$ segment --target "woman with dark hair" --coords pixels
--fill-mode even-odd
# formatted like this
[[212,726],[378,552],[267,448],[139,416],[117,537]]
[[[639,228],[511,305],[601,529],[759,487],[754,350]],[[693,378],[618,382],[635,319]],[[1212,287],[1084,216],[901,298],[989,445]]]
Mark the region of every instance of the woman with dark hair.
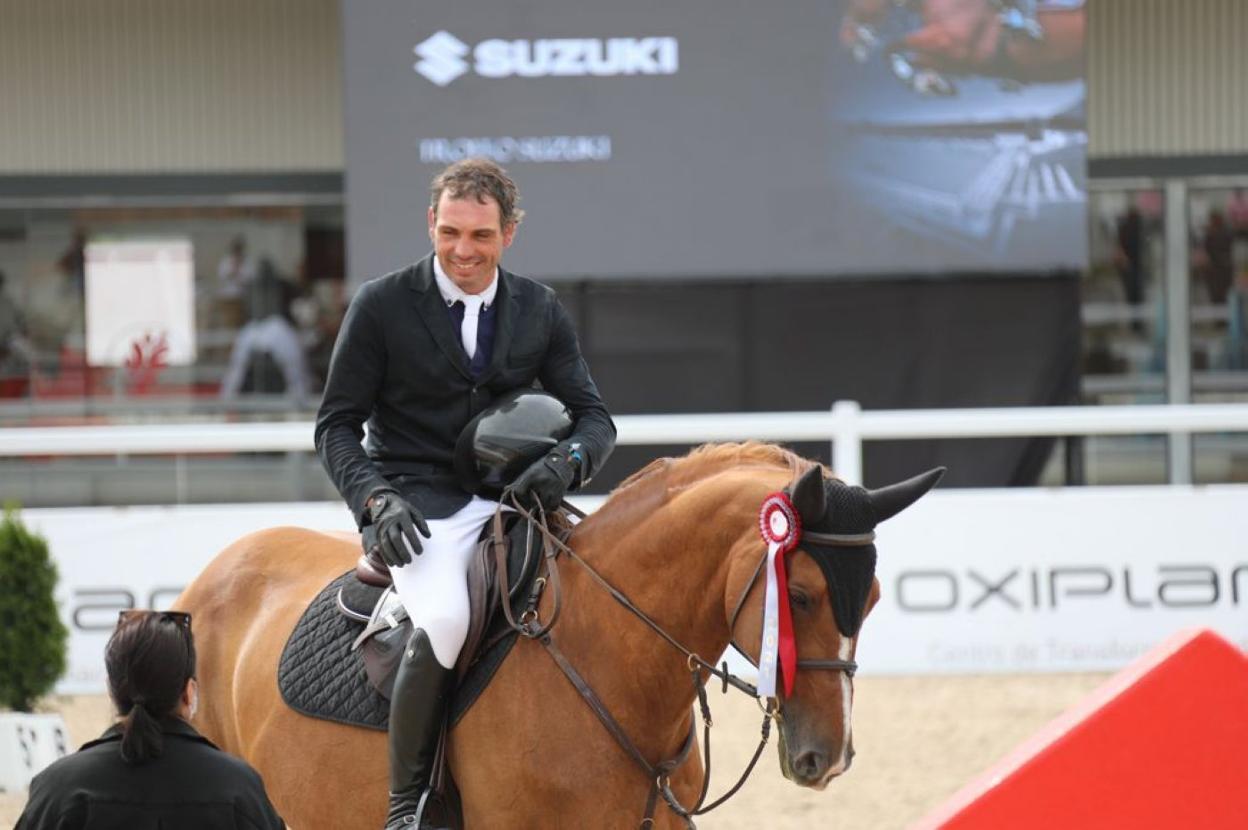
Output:
[[104,652],[110,696],[121,719],[99,738],[84,745],[77,753],[58,760],[31,780],[29,801],[14,830],[263,830],[280,830],[285,826],[266,795],[261,778],[247,763],[221,751],[189,725],[197,706],[196,656],[189,613],[124,610]]

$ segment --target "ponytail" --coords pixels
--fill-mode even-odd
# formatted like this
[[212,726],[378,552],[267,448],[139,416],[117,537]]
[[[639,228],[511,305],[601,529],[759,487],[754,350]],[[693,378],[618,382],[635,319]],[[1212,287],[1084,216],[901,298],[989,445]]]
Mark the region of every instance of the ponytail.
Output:
[[121,758],[128,763],[139,764],[160,756],[163,752],[163,737],[159,722],[147,709],[147,703],[135,702],[121,722],[122,729]]
[[195,674],[195,650],[189,627],[189,615],[178,612],[125,611],[105,650],[105,661],[109,683],[109,693],[119,714],[122,736],[120,754],[125,763],[138,764],[160,757],[164,749],[162,722],[178,716],[179,705],[188,682]]

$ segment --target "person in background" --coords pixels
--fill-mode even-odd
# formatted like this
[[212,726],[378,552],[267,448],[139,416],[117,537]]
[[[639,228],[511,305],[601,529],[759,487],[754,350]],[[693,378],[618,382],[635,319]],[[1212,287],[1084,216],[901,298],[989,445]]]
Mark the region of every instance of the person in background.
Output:
[[85,288],[85,251],[88,241],[88,236],[86,230],[82,228],[75,228],[69,245],[58,260],[56,266],[61,273],[69,290],[81,298]]
[[1145,235],[1141,211],[1133,203],[1117,221],[1117,248],[1115,252],[1115,262],[1122,284],[1126,300],[1133,314],[1131,321],[1132,328],[1137,331],[1142,331],[1142,321],[1134,316],[1143,302],[1143,291],[1146,280],[1145,269]]
[[1233,234],[1237,237],[1248,237],[1248,192],[1243,188],[1234,188],[1227,201],[1226,214]]
[[220,750],[189,724],[197,706],[196,655],[188,613],[124,610],[104,652],[110,697],[121,720],[76,752],[53,763],[33,778],[28,802],[15,830],[278,830],[285,826],[267,796],[260,775],[245,762]]
[[56,262],[55,266],[60,275],[58,298],[59,308],[56,314],[57,321],[62,337],[68,338],[85,334],[86,325],[85,310],[86,297],[85,290],[86,261],[85,254],[88,243],[88,233],[84,228],[78,227],[73,230],[69,245]]
[[1233,371],[1248,371],[1248,268],[1238,273],[1227,295],[1228,329],[1228,343],[1227,368]]
[[244,302],[244,294],[247,287],[257,276],[258,269],[256,261],[248,255],[246,248],[246,240],[241,234],[233,238],[229,249],[218,264],[218,277],[216,289],[216,298],[221,326],[231,329],[239,328],[243,320]]
[[0,270],[0,397],[8,397],[14,394],[12,390],[23,390],[35,355],[33,345],[28,339],[25,317],[20,307],[7,290],[5,273]]
[[1210,212],[1207,224],[1202,237],[1202,273],[1210,302],[1215,305],[1225,304],[1233,279],[1233,238],[1224,213],[1216,209]]
[[306,405],[311,393],[311,381],[307,360],[299,334],[291,319],[291,305],[295,288],[291,283],[279,276],[271,261],[265,258],[260,264],[258,274],[249,284],[245,295],[248,322],[240,329],[233,345],[227,370],[220,387],[220,396],[227,400],[236,398],[242,390],[248,368],[259,354],[268,354],[277,365],[283,377],[285,394],[298,406]]

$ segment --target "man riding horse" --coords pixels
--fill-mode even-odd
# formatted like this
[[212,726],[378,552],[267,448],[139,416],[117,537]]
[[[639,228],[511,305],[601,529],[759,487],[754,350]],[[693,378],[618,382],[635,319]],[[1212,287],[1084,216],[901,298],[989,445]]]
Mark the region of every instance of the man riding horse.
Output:
[[366,556],[383,561],[414,625],[396,676],[389,717],[390,803],[385,830],[414,827],[430,774],[456,661],[465,638],[470,615],[465,575],[475,540],[498,503],[466,491],[454,473],[456,445],[466,426],[500,398],[538,382],[570,410],[571,432],[510,481],[514,493],[525,505],[554,510],[569,489],[584,483],[600,468],[614,447],[615,427],[587,368],[570,318],[550,288],[499,268],[500,255],[512,242],[522,217],[516,186],[497,164],[474,158],[451,165],[434,178],[427,220],[434,252],[411,266],[363,284],[349,306],[334,350],[314,435],[318,455],[361,528]]

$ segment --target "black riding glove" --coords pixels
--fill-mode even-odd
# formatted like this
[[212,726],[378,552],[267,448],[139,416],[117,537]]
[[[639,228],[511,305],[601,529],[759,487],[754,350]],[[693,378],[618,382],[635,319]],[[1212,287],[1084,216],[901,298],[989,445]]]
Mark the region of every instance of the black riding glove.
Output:
[[575,445],[560,444],[548,454],[528,467],[513,483],[512,490],[519,502],[531,509],[539,505],[545,512],[557,509],[575,480],[580,464],[580,455]]
[[367,508],[368,515],[376,531],[377,545],[382,559],[389,567],[401,567],[412,562],[412,553],[419,555],[422,551],[422,545],[417,534],[417,529],[426,538],[430,538],[430,530],[422,514],[395,491],[382,491],[370,497]]

